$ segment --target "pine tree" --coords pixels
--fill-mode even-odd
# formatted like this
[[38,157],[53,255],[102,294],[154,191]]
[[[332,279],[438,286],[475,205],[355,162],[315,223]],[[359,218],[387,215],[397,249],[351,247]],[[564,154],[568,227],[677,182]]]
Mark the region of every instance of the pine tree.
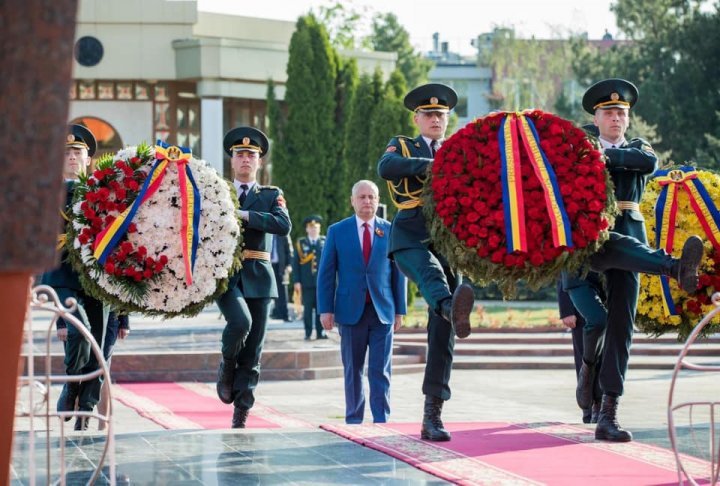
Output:
[[338,183],[332,173],[336,159],[335,106],[336,55],[330,46],[326,32],[311,14],[299,18],[290,43],[285,97],[288,113],[282,134],[282,146],[279,157],[276,161],[274,175],[278,185],[284,189],[287,202],[293,224],[293,233],[300,236],[303,232],[301,221],[310,214],[319,214],[326,219],[328,212],[328,187]]
[[391,137],[399,135],[413,136],[415,130],[411,120],[411,114],[403,104],[403,98],[408,90],[404,76],[399,70],[395,70],[391,75],[383,90],[382,96],[371,118],[369,138],[369,149],[367,155],[368,165],[370,169],[365,177],[375,181],[380,189],[380,198],[382,202],[388,205],[388,215],[394,214],[395,209],[391,201],[386,182],[379,177],[376,169],[378,160],[382,155]]
[[352,100],[358,83],[358,67],[355,59],[338,57],[338,74],[336,79],[335,96],[336,105],[335,118],[335,129],[333,133],[335,137],[333,144],[335,148],[331,187],[328,187],[328,224],[338,221],[347,215],[349,210],[348,198],[350,194],[346,184],[348,173],[348,166],[347,161],[344,157],[344,136],[349,119]]
[[346,194],[348,194],[353,184],[359,180],[366,178],[371,168],[368,161],[370,122],[374,111],[378,104],[381,93],[382,81],[380,73],[376,72],[372,77],[366,74],[361,75],[356,89],[351,101],[348,121],[346,125],[343,158],[347,165],[347,174],[344,185]]

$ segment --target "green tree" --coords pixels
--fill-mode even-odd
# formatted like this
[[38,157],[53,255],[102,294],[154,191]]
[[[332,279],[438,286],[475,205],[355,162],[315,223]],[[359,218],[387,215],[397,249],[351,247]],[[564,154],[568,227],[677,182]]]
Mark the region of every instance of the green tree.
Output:
[[408,86],[415,87],[426,81],[427,76],[433,65],[432,61],[425,59],[421,53],[417,53],[411,44],[409,34],[399,22],[396,16],[391,13],[376,14],[372,21],[372,33],[369,38],[370,44],[375,51],[388,52],[396,52],[398,56],[397,66],[403,74]]
[[332,187],[328,189],[328,224],[338,221],[347,215],[349,210],[348,200],[349,196],[349,189],[346,183],[348,176],[348,162],[344,155],[344,149],[345,135],[350,118],[350,113],[352,106],[352,101],[358,85],[358,69],[355,58],[346,59],[339,56],[338,61],[339,69],[336,81],[335,99],[336,103],[334,139],[335,162],[332,168],[330,183]]
[[343,158],[346,162],[348,169],[344,185],[345,193],[349,193],[350,188],[356,181],[367,178],[374,166],[370,166],[368,154],[371,148],[369,144],[370,128],[369,120],[371,120],[374,112],[380,101],[382,93],[382,75],[378,69],[372,77],[366,74],[361,75],[356,89],[351,101],[349,116],[345,132]]
[[498,28],[493,31],[492,48],[484,61],[488,63],[493,70],[496,81],[493,86],[494,107],[509,111],[536,108],[548,111],[554,110],[555,103],[562,91],[563,86],[561,80],[572,76],[570,63],[572,52],[568,41],[557,39],[551,40],[521,39],[517,38],[513,29]]
[[279,157],[276,157],[274,175],[278,185],[284,189],[294,228],[294,235],[302,234],[302,221],[307,215],[317,213],[326,218],[328,213],[328,192],[332,186],[332,173],[336,160],[336,145],[338,141],[335,132],[336,103],[335,98],[336,70],[336,55],[331,47],[325,30],[311,14],[299,18],[289,46],[285,100],[287,107],[287,120],[282,133],[282,145],[278,147]]
[[404,75],[397,68],[391,75],[384,87],[379,103],[371,116],[370,130],[368,139],[369,147],[367,154],[367,164],[369,168],[366,178],[375,181],[380,189],[380,197],[382,202],[388,205],[388,215],[394,214],[395,209],[391,202],[386,182],[377,175],[377,163],[391,137],[399,135],[413,136],[414,128],[411,118],[411,114],[403,104],[403,98],[407,91]]
[[640,98],[633,111],[656,128],[662,142],[650,140],[660,150],[671,150],[676,161],[681,162],[705,155],[711,157],[703,162],[703,166],[719,168],[720,154],[709,150],[709,140],[705,135],[716,125],[715,113],[720,103],[720,93],[717,89],[716,81],[720,75],[720,17],[717,3],[708,11],[702,11],[701,6],[708,3],[701,0],[619,0],[611,7],[617,16],[618,28],[633,42],[620,44],[607,51],[601,52],[588,46],[578,50],[573,67],[580,81],[585,85],[607,77],[622,77],[633,81],[639,88]]
[[336,1],[326,6],[325,5],[318,7],[317,17],[318,21],[326,27],[331,44],[338,49],[344,49],[351,50],[365,48],[369,48],[369,40],[357,37],[357,33],[362,30],[363,24],[367,22],[369,7],[365,6],[358,7],[353,4],[352,0],[346,0],[342,2]]

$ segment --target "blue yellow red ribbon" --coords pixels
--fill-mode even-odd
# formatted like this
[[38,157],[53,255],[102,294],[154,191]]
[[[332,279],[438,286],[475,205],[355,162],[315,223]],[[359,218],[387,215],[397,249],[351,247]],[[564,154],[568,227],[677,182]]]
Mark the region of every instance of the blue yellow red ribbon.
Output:
[[[678,205],[678,192],[681,188],[688,196],[690,204],[706,234],[716,250],[720,250],[720,213],[696,172],[695,168],[688,166],[684,166],[677,169],[656,171],[655,176],[662,189],[655,205],[655,214],[656,234],[655,243],[657,248],[662,249],[671,254],[674,248],[674,234]],[[677,315],[667,276],[661,276],[661,294],[664,311],[666,316],[673,316]]]
[[97,236],[94,248],[94,256],[102,265],[119,243],[136,214],[139,207],[155,193],[159,187],[170,163],[177,164],[181,199],[181,232],[183,255],[187,285],[192,285],[192,272],[194,267],[199,239],[198,235],[201,206],[200,194],[188,163],[191,157],[190,149],[183,147],[171,146],[158,140],[155,150],[155,156],[156,160],[134,202]]
[[501,159],[501,179],[507,246],[508,253],[515,251],[528,251],[527,238],[525,230],[524,203],[521,170],[521,146],[523,147],[544,192],[545,202],[551,224],[551,233],[555,247],[573,247],[571,228],[554,171],[541,147],[537,131],[531,119],[520,113],[507,113],[503,120],[498,134]]

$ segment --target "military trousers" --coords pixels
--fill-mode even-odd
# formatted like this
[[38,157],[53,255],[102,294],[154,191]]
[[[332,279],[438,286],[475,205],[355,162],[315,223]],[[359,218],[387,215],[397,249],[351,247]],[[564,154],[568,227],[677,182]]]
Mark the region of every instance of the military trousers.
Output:
[[320,316],[317,310],[317,289],[314,287],[310,288],[303,286],[302,289],[303,317],[305,333],[305,337],[311,337],[314,326],[316,333],[316,337],[326,334],[320,321]]
[[437,312],[441,301],[452,296],[452,292],[460,285],[457,276],[450,268],[445,258],[429,250],[412,248],[395,251],[392,255],[398,267],[406,276],[417,284],[418,288],[428,304],[428,333],[427,340],[428,344],[427,357],[422,388],[423,394],[447,400],[452,396],[449,384],[452,367],[455,338],[452,326]]
[[438,313],[440,309],[440,303],[444,300],[453,296],[448,280],[449,268],[444,258],[428,249],[420,248],[408,248],[393,252],[392,257],[403,274],[417,285],[421,294],[431,309]]
[[[82,290],[59,287],[55,289],[61,302],[65,303],[67,298],[74,298],[77,302],[77,307],[73,314],[85,327],[91,334],[102,352],[103,349],[108,317],[102,302],[86,294]],[[67,339],[64,345],[65,356],[64,361],[67,375],[77,375],[91,373],[100,368],[100,362],[91,348],[91,344],[72,323],[64,321],[67,327]],[[92,410],[99,400],[103,377],[99,376],[86,381],[81,382],[79,393],[79,409],[84,410]]]
[[254,392],[259,381],[260,371],[260,361],[266,335],[270,298],[246,298],[245,301],[250,314],[251,323],[250,330],[245,341],[236,358],[237,366],[233,386],[234,406],[248,410],[253,406],[255,401]]
[[223,358],[229,360],[235,360],[242,347],[251,327],[251,313],[246,301],[239,286],[240,280],[240,276],[236,275],[230,278],[228,285],[228,290],[219,297],[216,302],[226,322],[222,335],[221,340],[222,345],[221,350]]

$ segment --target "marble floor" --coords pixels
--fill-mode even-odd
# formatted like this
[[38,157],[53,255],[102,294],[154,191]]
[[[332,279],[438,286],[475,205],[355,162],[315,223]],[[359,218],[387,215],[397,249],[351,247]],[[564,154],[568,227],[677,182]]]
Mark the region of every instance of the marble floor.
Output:
[[[182,485],[329,484],[360,485],[445,484],[445,482],[379,452],[354,444],[331,433],[316,429],[284,430],[206,431],[181,431],[127,434],[116,436],[116,484],[151,485]],[[67,485],[87,484],[105,445],[104,437],[82,435],[65,439],[66,468],[65,479]],[[16,486],[29,484],[29,467],[28,434],[16,434],[16,449],[11,485]],[[36,441],[36,484],[46,484],[47,459],[44,440]],[[58,481],[57,453],[60,445],[56,437],[51,442],[51,484]],[[105,466],[102,476],[95,484],[108,484],[109,469]]]

